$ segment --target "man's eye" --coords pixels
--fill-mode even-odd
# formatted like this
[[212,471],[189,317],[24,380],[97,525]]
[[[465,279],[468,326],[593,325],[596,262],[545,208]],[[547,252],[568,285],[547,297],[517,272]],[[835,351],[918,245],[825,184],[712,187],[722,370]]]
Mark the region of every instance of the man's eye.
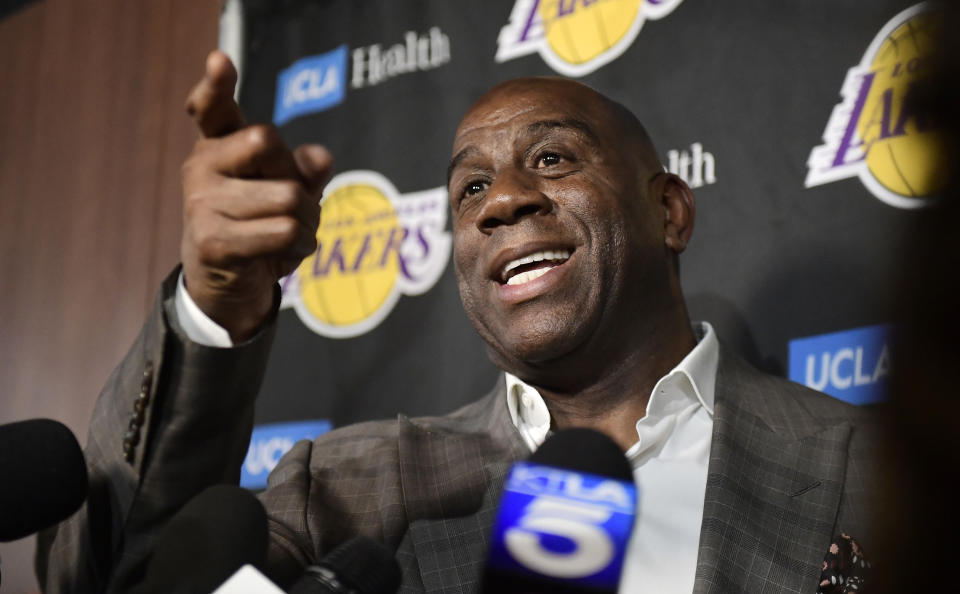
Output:
[[562,157],[560,155],[552,153],[546,153],[538,156],[536,164],[537,167],[548,167],[553,166],[558,164],[562,161]]
[[484,187],[483,183],[478,181],[474,181],[467,184],[464,189],[464,194],[470,196],[475,195],[483,191]]

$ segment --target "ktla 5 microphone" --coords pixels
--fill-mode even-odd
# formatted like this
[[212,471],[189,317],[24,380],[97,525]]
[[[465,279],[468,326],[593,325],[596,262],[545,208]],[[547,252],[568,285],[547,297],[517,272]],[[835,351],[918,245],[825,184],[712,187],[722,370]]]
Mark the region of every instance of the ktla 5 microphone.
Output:
[[603,434],[589,429],[573,429],[556,432],[527,461],[516,463],[509,472],[493,529],[490,550],[481,588],[486,593],[519,592],[616,592],[636,513],[637,493],[632,480],[632,470],[619,446]]
[[87,496],[88,482],[86,463],[81,449],[72,432],[61,423],[48,419],[36,419],[0,425],[0,474],[3,478],[3,486],[0,490],[0,542],[16,540],[48,527],[69,517],[80,508]]
[[144,580],[136,591],[140,594],[210,594],[239,568],[246,564],[262,567],[266,557],[267,541],[267,518],[263,506],[252,493],[233,485],[217,485],[208,488],[192,499],[172,517],[162,532],[145,574]]

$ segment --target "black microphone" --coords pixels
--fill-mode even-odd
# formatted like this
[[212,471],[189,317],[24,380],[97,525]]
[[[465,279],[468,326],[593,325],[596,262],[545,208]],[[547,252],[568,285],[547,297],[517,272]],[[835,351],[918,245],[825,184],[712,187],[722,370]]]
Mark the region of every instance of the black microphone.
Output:
[[397,591],[401,581],[401,572],[399,566],[392,553],[386,546],[367,537],[357,536],[336,547],[315,565],[307,567],[303,576],[293,585],[287,594],[389,594]]
[[617,591],[636,512],[637,496],[632,469],[620,447],[604,434],[588,429],[571,429],[556,432],[526,461],[516,463],[508,475],[492,532],[491,545],[480,589],[488,593],[516,592],[533,593],[611,592]]
[[88,486],[87,468],[82,451],[72,432],[61,423],[48,419],[36,419],[0,425],[0,474],[3,478],[3,487],[0,491],[0,543],[16,540],[48,527],[69,517],[80,508],[86,498]]
[[598,431],[585,428],[573,428],[560,431],[553,434],[528,458],[529,462],[563,469],[574,472],[589,473],[631,483],[633,479],[633,470],[622,449],[609,437]]
[[170,519],[159,539],[138,592],[142,594],[208,594],[214,590],[243,565],[248,564],[260,567],[265,563],[268,537],[266,513],[262,505],[252,493],[233,485],[216,485],[207,489],[192,499]]

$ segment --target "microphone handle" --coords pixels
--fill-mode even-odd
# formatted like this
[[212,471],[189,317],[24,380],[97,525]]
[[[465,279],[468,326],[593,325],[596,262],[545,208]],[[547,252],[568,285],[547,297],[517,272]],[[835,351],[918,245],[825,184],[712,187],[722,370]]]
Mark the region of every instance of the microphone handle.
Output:
[[618,594],[616,589],[594,589],[579,585],[565,584],[561,582],[548,582],[523,575],[509,575],[491,571],[487,571],[482,580],[480,590],[481,594],[503,594],[507,593],[522,594]]
[[287,594],[357,594],[357,592],[339,580],[336,573],[322,566],[312,565],[306,568],[303,575],[291,588]]

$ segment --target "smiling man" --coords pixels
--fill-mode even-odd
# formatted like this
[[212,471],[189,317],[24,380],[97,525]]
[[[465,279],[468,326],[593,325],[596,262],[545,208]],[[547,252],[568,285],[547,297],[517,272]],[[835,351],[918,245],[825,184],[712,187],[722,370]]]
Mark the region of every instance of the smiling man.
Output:
[[[504,376],[487,396],[447,416],[360,424],[296,445],[276,468],[262,497],[270,518],[269,575],[285,585],[335,545],[358,533],[377,538],[397,552],[405,591],[474,591],[484,562],[486,537],[506,468],[539,446],[551,430],[589,426],[610,435],[627,453],[641,497],[621,588],[630,592],[815,592],[830,539],[842,531],[866,535],[870,495],[865,413],[803,387],[761,374],[722,347],[709,324],[690,324],[680,287],[677,259],[692,234],[695,201],[682,180],[663,171],[644,128],[629,111],[576,81],[537,78],[509,81],[488,92],[470,108],[457,131],[448,173],[457,277],[465,310]],[[124,590],[139,580],[163,521],[208,485],[236,481],[249,436],[253,402],[262,379],[277,305],[276,281],[314,249],[318,194],[330,173],[330,155],[317,146],[288,150],[271,128],[246,125],[232,98],[236,75],[225,57],[215,52],[187,104],[204,136],[183,168],[185,211],[182,274],[168,278],[151,319],[97,402],[87,453],[95,487],[85,509],[42,539],[41,580],[49,591]]]
[[495,87],[469,110],[457,131],[449,179],[458,283],[464,307],[497,366],[535,386],[548,401],[554,429],[589,425],[615,438],[626,451],[636,440],[635,421],[643,416],[653,385],[694,347],[695,341],[679,286],[676,257],[683,250],[693,228],[694,202],[690,190],[678,177],[665,173],[642,126],[628,111],[583,85],[563,79],[519,79]]

